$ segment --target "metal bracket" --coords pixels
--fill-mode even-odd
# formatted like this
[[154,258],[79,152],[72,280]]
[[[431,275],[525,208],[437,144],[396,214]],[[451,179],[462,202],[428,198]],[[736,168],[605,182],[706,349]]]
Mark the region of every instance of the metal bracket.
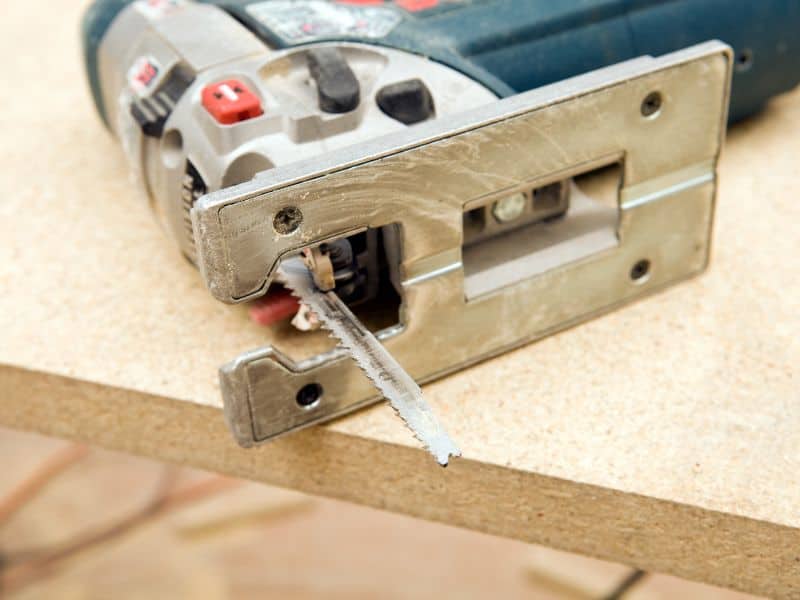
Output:
[[[224,302],[239,302],[264,294],[283,255],[359,229],[401,223],[401,268],[403,295],[400,326],[381,334],[387,348],[417,381],[427,381],[587,319],[704,270],[709,257],[716,185],[716,165],[725,130],[731,72],[731,49],[719,42],[710,42],[657,58],[643,57],[509,98],[466,113],[414,126],[402,132],[309,160],[265,171],[249,182],[209,194],[196,203],[192,216],[201,271],[212,294]],[[240,443],[247,446],[348,412],[375,400],[374,390],[359,369],[339,349],[297,364],[270,346],[241,356],[220,370],[227,419]],[[611,227],[587,206],[571,208],[559,229],[529,231],[533,250],[518,265],[539,269],[508,285],[483,285],[481,266],[465,269],[462,226],[465,211],[498,197],[571,177],[611,161],[621,163],[622,181]],[[295,403],[296,391],[310,382],[326,390],[320,402],[309,410]],[[301,214],[291,231],[274,227],[277,214],[290,207]]]

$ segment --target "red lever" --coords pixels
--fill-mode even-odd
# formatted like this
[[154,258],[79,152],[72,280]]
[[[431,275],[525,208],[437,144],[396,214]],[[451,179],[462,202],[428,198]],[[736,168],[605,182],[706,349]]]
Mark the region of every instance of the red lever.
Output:
[[261,325],[270,325],[289,318],[293,316],[297,313],[299,307],[299,303],[296,297],[292,296],[288,290],[279,288],[278,289],[269,291],[267,295],[255,301],[251,306],[249,310],[250,319],[254,322]]

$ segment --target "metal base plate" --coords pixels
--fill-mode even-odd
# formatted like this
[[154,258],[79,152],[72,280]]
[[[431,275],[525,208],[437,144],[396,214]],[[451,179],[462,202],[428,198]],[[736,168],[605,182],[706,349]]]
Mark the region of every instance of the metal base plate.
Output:
[[[709,256],[716,184],[716,164],[724,134],[731,73],[731,50],[720,42],[710,42],[658,58],[640,58],[506,99],[467,113],[415,126],[403,132],[263,173],[250,182],[204,196],[192,211],[199,263],[209,289],[220,301],[237,302],[264,294],[282,257],[305,247],[371,227],[401,224],[402,323],[380,334],[387,348],[417,381],[427,381],[574,324],[704,270]],[[472,282],[468,295],[462,249],[464,211],[521,189],[560,181],[613,162],[622,167],[614,239],[590,252],[532,257],[546,266],[525,279],[500,287]],[[343,414],[377,399],[371,384],[344,352],[337,350],[297,363],[270,347],[247,353],[220,369],[226,416],[238,441],[247,446]],[[289,205],[302,211],[302,223],[291,233],[281,234],[272,227],[276,213]],[[321,401],[308,411],[295,402],[296,391],[312,381],[325,389]]]

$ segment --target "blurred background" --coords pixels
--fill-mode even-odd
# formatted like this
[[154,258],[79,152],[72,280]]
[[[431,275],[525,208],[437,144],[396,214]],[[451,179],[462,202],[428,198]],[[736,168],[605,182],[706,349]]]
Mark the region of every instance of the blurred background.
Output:
[[[0,428],[0,454],[5,458],[0,476],[0,596],[12,598],[106,599],[241,599],[482,598],[587,599],[612,597],[632,572],[630,568],[474,532],[275,488],[25,433]],[[633,599],[682,598],[742,600],[751,596],[650,573],[637,580],[621,597]]]

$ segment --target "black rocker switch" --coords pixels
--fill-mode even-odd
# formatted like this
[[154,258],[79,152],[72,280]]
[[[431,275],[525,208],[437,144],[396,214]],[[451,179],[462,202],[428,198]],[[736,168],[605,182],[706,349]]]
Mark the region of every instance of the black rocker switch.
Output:
[[309,73],[317,85],[319,108],[323,111],[329,113],[342,113],[351,111],[358,107],[360,99],[360,88],[359,83],[354,74],[339,50],[335,48],[319,48],[310,50],[307,54]]

